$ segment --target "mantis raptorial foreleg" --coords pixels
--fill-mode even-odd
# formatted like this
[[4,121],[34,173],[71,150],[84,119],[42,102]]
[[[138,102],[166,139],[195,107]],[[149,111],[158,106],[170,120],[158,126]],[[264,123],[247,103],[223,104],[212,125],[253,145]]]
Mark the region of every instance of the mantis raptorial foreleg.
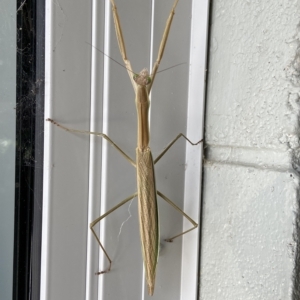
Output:
[[126,68],[127,70],[132,83],[134,90],[136,90],[136,85],[132,75],[133,73],[130,61],[127,58],[126,49],[124,40],[122,30],[120,23],[119,16],[117,11],[117,7],[114,1],[115,0],[110,0],[112,5],[113,16],[114,20],[116,34],[120,51],[120,52]]
[[[124,40],[121,26],[119,16],[117,11],[117,7],[114,0],[110,0],[112,7],[116,34],[121,55],[126,67],[133,86],[134,90],[136,90],[136,84],[132,76],[132,69],[130,61],[127,58],[126,49]],[[152,69],[151,76],[151,81],[147,87],[148,93],[150,92],[153,83],[160,63],[162,59],[170,29],[177,4],[179,0],[175,0],[172,8],[168,18],[166,24],[162,39],[160,45],[157,58]]]
[[156,62],[155,62],[152,70],[151,75],[152,80],[148,87],[148,89],[149,93],[151,89],[160,63],[164,52],[167,40],[170,30],[171,25],[172,23],[173,17],[175,13],[175,9],[179,0],[175,0],[172,8],[166,23],[166,26],[164,31],[163,36],[158,53],[158,56]]

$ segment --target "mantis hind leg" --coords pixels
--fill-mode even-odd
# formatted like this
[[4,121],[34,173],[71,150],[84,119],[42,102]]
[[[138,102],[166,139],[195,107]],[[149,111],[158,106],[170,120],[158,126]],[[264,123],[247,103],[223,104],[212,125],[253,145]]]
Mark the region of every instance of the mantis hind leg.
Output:
[[93,227],[98,223],[104,218],[117,209],[131,200],[137,196],[137,193],[134,193],[134,194],[130,196],[122,201],[117,205],[90,223],[90,228],[100,247],[103,251],[105,255],[109,262],[109,264],[108,268],[102,271],[96,273],[94,274],[98,275],[109,272],[111,268],[112,262],[112,261],[107,252],[103,246]]
[[170,238],[166,239],[164,241],[171,242],[176,238],[181,236],[193,230],[198,227],[198,224],[182,210],[172,201],[164,195],[161,192],[157,191],[157,194],[164,200],[168,203],[179,212],[192,223],[193,227],[185,231]]

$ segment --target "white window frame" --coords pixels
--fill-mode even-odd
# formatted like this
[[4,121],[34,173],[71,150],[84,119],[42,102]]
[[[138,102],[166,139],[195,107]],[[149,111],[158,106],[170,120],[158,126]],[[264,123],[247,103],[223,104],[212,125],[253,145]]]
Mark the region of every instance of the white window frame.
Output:
[[[95,277],[94,272],[105,268],[107,263],[89,229],[89,223],[135,191],[135,169],[108,144],[99,138],[69,133],[45,122],[45,148],[41,299],[148,299],[147,289],[142,278],[143,271],[139,235],[136,199],[101,222],[101,239],[113,260],[111,273]],[[109,0],[69,1],[47,1],[46,16],[46,39],[45,118],[50,117],[61,123],[73,128],[107,133],[130,157],[135,158],[136,138],[136,117],[133,90],[126,71],[99,52],[96,47],[122,63],[115,37]],[[187,64],[158,74],[153,86],[151,109],[151,147],[155,158],[178,133],[183,132],[194,142],[203,138],[203,129],[208,0],[179,0],[160,70],[183,62]],[[199,229],[195,230],[169,244],[162,240],[191,226],[181,215],[159,198],[161,245],[154,296],[150,299],[197,299],[198,291]],[[121,21],[128,56],[134,69],[138,72],[155,60],[164,26],[174,0],[155,0],[154,4],[138,0],[116,1]],[[157,187],[196,221],[200,223],[201,168],[202,146],[192,147],[182,139],[173,146],[156,166]],[[153,45],[154,55],[150,50]],[[155,17],[151,18],[152,10]]]

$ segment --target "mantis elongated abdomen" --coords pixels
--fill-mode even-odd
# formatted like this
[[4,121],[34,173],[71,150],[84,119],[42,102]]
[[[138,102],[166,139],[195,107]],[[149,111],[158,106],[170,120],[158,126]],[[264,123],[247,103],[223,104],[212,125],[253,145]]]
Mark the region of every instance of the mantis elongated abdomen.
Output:
[[155,282],[156,268],[158,259],[159,245],[159,229],[158,218],[157,195],[155,180],[154,166],[151,151],[148,147],[144,150],[136,149],[137,175],[138,204],[140,231],[142,250],[149,295],[153,295]]

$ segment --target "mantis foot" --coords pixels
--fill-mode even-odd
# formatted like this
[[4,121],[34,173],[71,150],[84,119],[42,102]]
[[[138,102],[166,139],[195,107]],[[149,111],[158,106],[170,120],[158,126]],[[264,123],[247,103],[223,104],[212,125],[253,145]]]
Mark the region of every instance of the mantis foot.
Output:
[[166,242],[173,242],[173,239],[165,239]]
[[109,266],[106,270],[94,273],[96,274],[94,275],[100,275],[106,273],[108,273],[110,270],[111,266]]

